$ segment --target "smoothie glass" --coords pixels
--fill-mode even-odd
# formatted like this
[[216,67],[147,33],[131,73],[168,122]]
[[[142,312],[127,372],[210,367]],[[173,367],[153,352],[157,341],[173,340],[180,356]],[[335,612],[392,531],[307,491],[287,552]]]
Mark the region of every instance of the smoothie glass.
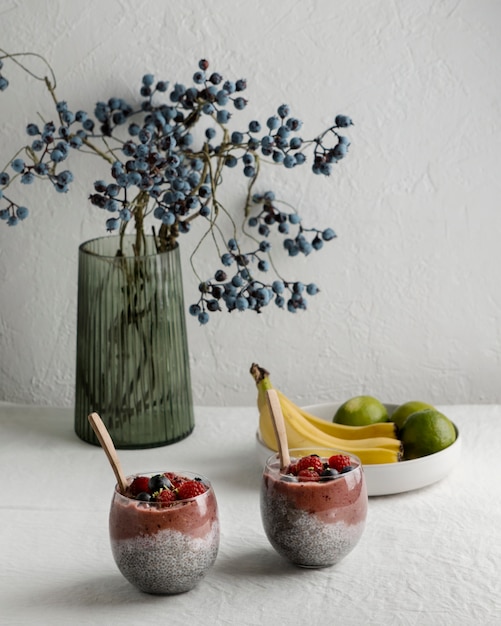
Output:
[[364,530],[368,504],[368,497],[362,464],[356,456],[339,450],[338,449],[293,449],[289,451],[292,463],[305,456],[316,454],[325,462],[333,455],[340,454],[350,456],[351,470],[332,476],[326,476],[314,481],[300,478],[280,472],[280,464],[277,453],[270,457],[266,463],[263,474],[261,488],[261,513],[263,526],[268,539],[278,553],[296,565],[311,568],[331,566],[343,559],[357,544]]
[[[175,594],[189,591],[204,577],[215,562],[219,546],[219,525],[217,501],[211,483],[201,475],[183,471],[172,473],[193,480],[200,480],[208,487],[205,492],[195,497],[166,504],[159,502],[147,502],[122,495],[116,486],[112,499],[109,516],[109,528],[112,553],[119,570],[127,580],[143,592],[154,594]],[[137,474],[149,477],[163,472]],[[136,476],[130,476],[127,480],[129,485]]]

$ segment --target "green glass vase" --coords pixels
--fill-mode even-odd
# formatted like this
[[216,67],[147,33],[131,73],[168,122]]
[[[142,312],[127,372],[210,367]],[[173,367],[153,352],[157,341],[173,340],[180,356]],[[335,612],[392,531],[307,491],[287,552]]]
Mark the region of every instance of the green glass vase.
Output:
[[125,237],[113,236],[98,238],[82,244],[79,249],[77,333],[75,416],[75,432],[83,440],[97,445],[98,441],[88,421],[89,412],[99,413],[117,448],[126,449],[146,448],[171,444],[188,436],[194,428],[194,420],[181,264],[179,247],[157,254],[154,237],[146,237],[142,256],[134,256],[135,235]]

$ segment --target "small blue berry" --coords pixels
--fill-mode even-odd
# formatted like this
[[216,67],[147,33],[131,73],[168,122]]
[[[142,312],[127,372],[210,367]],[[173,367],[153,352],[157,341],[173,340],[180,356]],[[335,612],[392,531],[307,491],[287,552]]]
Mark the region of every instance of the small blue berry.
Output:
[[267,119],[267,127],[271,130],[277,129],[280,125],[280,120],[277,116],[273,116]]
[[29,214],[29,209],[23,206],[19,206],[16,210],[16,214],[19,220],[23,220],[27,218]]
[[285,286],[282,280],[274,280],[272,284],[272,289],[276,294],[280,294],[284,292]]
[[110,218],[106,220],[106,231],[111,232],[118,229],[119,227],[119,220],[115,218]]
[[40,134],[40,131],[37,125],[33,123],[31,123],[27,125],[26,130],[27,134],[31,136],[35,136]]
[[249,132],[254,133],[260,132],[261,128],[261,124],[257,121],[254,120],[249,123]]
[[336,236],[335,232],[330,228],[326,228],[322,233],[322,237],[324,241],[329,241],[335,238]]
[[230,120],[231,116],[230,112],[225,109],[224,109],[217,111],[216,118],[218,123],[222,124],[226,124]]
[[32,184],[34,181],[34,176],[33,172],[30,171],[26,171],[21,177],[20,182],[23,184]]
[[58,163],[64,160],[65,157],[62,151],[57,149],[55,149],[51,152],[50,157],[53,162]]
[[25,167],[25,164],[23,160],[19,158],[17,158],[12,161],[11,166],[14,171],[19,173],[23,171]]
[[209,315],[207,312],[203,311],[198,314],[198,320],[202,326],[208,323],[209,319]]
[[335,123],[337,127],[347,127],[354,124],[351,119],[351,118],[345,115],[338,114],[335,118]]
[[216,95],[216,100],[219,106],[226,106],[229,100],[229,98],[227,92],[223,90],[220,90]]
[[198,71],[193,75],[193,79],[194,83],[198,84],[202,84],[205,80],[205,72],[203,71]]
[[249,308],[249,301],[243,296],[238,296],[235,300],[235,306],[239,311],[243,311]]
[[234,131],[231,135],[231,142],[234,144],[239,144],[243,143],[244,137],[242,133],[238,131]]
[[278,115],[282,118],[284,118],[288,116],[290,112],[290,107],[286,104],[284,104],[280,106],[277,111]]

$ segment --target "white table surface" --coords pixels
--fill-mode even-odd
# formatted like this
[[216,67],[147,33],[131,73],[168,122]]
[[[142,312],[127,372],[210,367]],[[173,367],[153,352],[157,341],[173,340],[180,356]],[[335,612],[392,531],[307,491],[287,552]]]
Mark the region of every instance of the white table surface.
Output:
[[131,624],[288,626],[375,625],[472,626],[501,625],[501,406],[455,406],[439,407],[459,426],[463,439],[461,461],[446,478],[432,486],[403,494],[370,498],[366,531],[356,549],[335,567],[319,570],[304,570],[288,564],[271,549],[262,529],[259,510],[260,468],[253,445],[258,416],[254,407],[216,408],[195,407],[196,429],[188,438],[176,444],[155,449],[119,452],[126,474],[149,470],[186,469],[202,473],[212,480],[218,499],[222,531],[219,556],[213,569],[197,588],[180,596],[151,596],[137,591],[118,573],[108,543],[108,511],[115,480],[102,449],[80,441],[73,432],[72,410],[26,407],[0,403],[0,625],[124,625]]

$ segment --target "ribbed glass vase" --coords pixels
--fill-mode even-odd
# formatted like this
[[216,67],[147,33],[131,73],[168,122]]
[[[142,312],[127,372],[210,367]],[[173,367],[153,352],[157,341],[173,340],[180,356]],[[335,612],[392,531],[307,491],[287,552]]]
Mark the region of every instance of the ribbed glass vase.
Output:
[[194,426],[194,421],[180,254],[178,248],[157,254],[153,237],[147,237],[143,256],[134,256],[135,235],[123,237],[120,255],[116,256],[121,244],[118,236],[103,237],[83,243],[79,249],[75,425],[76,434],[87,443],[99,443],[88,421],[89,412],[98,412],[105,424],[117,448],[146,448],[174,443],[190,434]]

